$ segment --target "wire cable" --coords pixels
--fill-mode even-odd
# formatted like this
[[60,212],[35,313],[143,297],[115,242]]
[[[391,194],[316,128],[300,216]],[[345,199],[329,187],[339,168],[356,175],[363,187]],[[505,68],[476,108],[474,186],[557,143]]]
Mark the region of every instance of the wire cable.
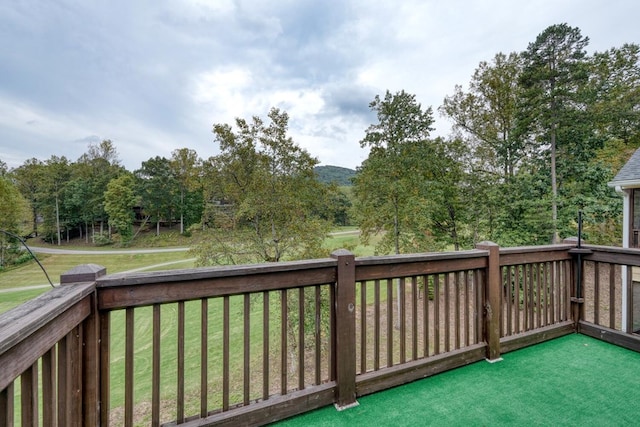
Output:
[[30,254],[40,267],[45,275],[50,285],[54,288],[56,287],[52,282],[48,274],[43,266],[35,255],[31,250],[23,239],[15,234],[5,230],[0,229],[0,233],[1,232],[20,241],[22,244]]

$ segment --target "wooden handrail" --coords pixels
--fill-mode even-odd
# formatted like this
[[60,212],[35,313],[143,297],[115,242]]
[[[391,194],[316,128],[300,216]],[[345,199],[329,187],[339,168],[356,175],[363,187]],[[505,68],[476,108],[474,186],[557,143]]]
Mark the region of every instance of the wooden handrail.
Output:
[[[202,400],[187,406],[184,377],[177,380],[175,420],[195,425],[218,423],[260,424],[331,403],[344,408],[356,403],[358,396],[485,358],[497,361],[502,353],[574,331],[568,306],[573,265],[569,244],[536,247],[502,248],[488,242],[471,251],[357,258],[345,251],[337,251],[329,259],[102,276],[82,283],[68,276],[62,286],[0,316],[0,412],[12,405],[13,384],[23,373],[29,412],[38,408],[34,375],[53,379],[54,387],[63,387],[58,420],[66,424],[105,425],[109,423],[111,350],[114,342],[126,342],[126,405],[125,420],[133,423],[134,398],[136,345],[145,338],[132,333],[140,320],[149,321],[150,375],[152,386],[150,418],[155,425],[166,421],[161,412],[164,362],[159,353],[166,339],[177,340],[176,371],[188,370],[185,335],[201,334],[195,362],[206,364],[196,375],[205,388],[197,391]],[[615,265],[640,266],[640,249],[583,246],[591,250],[582,260],[610,264],[607,277],[613,285]],[[54,349],[82,369],[79,373],[49,371],[54,364],[67,369],[60,359],[53,364]],[[165,337],[161,330],[167,310],[176,312],[178,327],[175,336]],[[206,385],[220,371],[220,407],[207,394]],[[122,308],[127,313],[120,330],[110,328]],[[231,390],[230,377],[243,375],[241,391]],[[196,331],[184,330],[187,316],[196,316]],[[225,366],[212,368],[218,347]],[[243,368],[236,374],[228,364],[235,362]],[[256,339],[261,346],[252,354],[249,348]],[[214,330],[213,318],[220,319],[221,330]],[[438,297],[429,302],[429,292],[438,292]],[[237,353],[232,346],[233,341],[242,343]],[[273,335],[285,340],[268,343]],[[52,400],[39,405],[50,409]],[[250,379],[254,373],[258,379],[255,386]],[[317,365],[305,371],[306,362]],[[591,334],[599,327],[588,325]],[[328,333],[320,329],[328,323]]]

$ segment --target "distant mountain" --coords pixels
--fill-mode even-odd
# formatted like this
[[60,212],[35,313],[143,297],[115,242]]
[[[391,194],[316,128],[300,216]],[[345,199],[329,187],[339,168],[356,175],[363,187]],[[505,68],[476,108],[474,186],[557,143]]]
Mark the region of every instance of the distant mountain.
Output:
[[347,168],[335,166],[316,166],[314,170],[318,178],[318,180],[324,183],[330,183],[334,182],[338,185],[343,186],[348,186],[352,185],[351,178],[357,174],[355,170]]

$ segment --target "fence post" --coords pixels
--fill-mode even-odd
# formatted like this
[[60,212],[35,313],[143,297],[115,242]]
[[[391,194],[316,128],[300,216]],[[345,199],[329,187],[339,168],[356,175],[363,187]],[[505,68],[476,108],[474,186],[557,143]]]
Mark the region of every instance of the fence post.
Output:
[[476,248],[480,250],[485,250],[489,253],[486,272],[485,289],[485,340],[487,344],[487,360],[490,362],[496,362],[501,360],[500,339],[501,306],[501,292],[502,284],[500,268],[500,257],[499,246],[493,242],[485,241],[477,244]]
[[[91,313],[81,326],[82,336],[78,337],[83,341],[80,355],[81,379],[80,389],[74,392],[79,396],[71,403],[74,407],[72,413],[81,415],[82,425],[89,426],[95,426],[100,425],[100,355],[99,346],[100,328],[99,315],[97,309],[97,294],[95,290],[90,297]],[[82,282],[93,282],[100,277],[106,274],[106,268],[95,264],[84,264],[76,267],[62,274],[60,278],[61,285],[71,285]],[[76,406],[82,403],[82,407]],[[75,423],[79,420],[71,420]]]
[[333,252],[330,257],[337,259],[337,267],[335,301],[335,344],[334,348],[337,389],[335,407],[340,411],[357,405],[355,384],[356,370],[355,316],[355,256],[347,250],[341,249]]
[[592,253],[592,250],[581,247],[584,240],[580,240],[579,237],[571,237],[563,240],[563,243],[575,245],[577,247],[569,249],[569,254],[571,254],[573,258],[573,282],[571,288],[571,296],[570,298],[572,309],[571,313],[576,331],[579,331],[579,324],[580,320],[584,320],[584,294],[583,290],[584,284],[584,270],[583,255],[587,255]]

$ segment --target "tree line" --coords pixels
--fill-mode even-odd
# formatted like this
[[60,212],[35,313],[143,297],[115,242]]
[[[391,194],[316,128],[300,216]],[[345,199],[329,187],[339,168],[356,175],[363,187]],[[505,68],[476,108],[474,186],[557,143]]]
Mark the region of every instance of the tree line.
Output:
[[500,53],[478,65],[467,86],[458,85],[436,110],[454,125],[450,137],[431,137],[435,120],[432,107],[423,108],[414,95],[403,91],[376,96],[369,106],[378,119],[366,129],[360,145],[370,151],[353,180],[353,191],[347,194],[335,185],[322,185],[313,171],[319,161],[288,136],[288,113],[273,107],[265,120],[258,116],[212,127],[221,154],[202,160],[192,148],[175,149],[170,158],[152,157],[131,173],[121,165],[114,144],[108,140],[91,146],[77,161],[55,156],[43,161],[33,158],[11,171],[0,162],[0,229],[19,231],[24,217],[29,217],[29,233],[56,244],[74,235],[101,245],[116,240],[125,245],[135,237],[134,223],[160,231],[161,225],[173,226],[185,235],[196,229],[208,235],[195,248],[200,264],[261,262],[326,255],[321,243],[332,225],[358,224],[366,241],[376,235],[379,254],[469,248],[481,240],[491,240],[505,246],[552,243],[576,233],[577,210],[583,210],[585,238],[594,243],[618,244],[621,236],[621,199],[606,184],[640,144],[640,47],[634,43],[587,55],[588,40],[578,29],[563,23],[546,28],[523,52]]
[[582,36],[580,29],[561,24],[548,27],[523,52],[499,53],[492,59],[479,64],[466,88],[459,84],[437,110],[453,123],[454,134],[447,138],[429,138],[434,119],[432,108],[422,108],[414,96],[403,91],[375,98],[370,107],[377,115],[379,121],[368,128],[360,145],[371,148],[355,179],[356,211],[365,238],[384,230],[384,238],[379,245],[381,251],[397,253],[445,248],[470,248],[479,240],[491,240],[505,246],[547,244],[577,233],[576,217],[579,210],[584,212],[586,238],[592,243],[619,244],[621,240],[621,199],[607,184],[640,144],[640,46],[627,44],[588,56],[585,49],[590,39]]

